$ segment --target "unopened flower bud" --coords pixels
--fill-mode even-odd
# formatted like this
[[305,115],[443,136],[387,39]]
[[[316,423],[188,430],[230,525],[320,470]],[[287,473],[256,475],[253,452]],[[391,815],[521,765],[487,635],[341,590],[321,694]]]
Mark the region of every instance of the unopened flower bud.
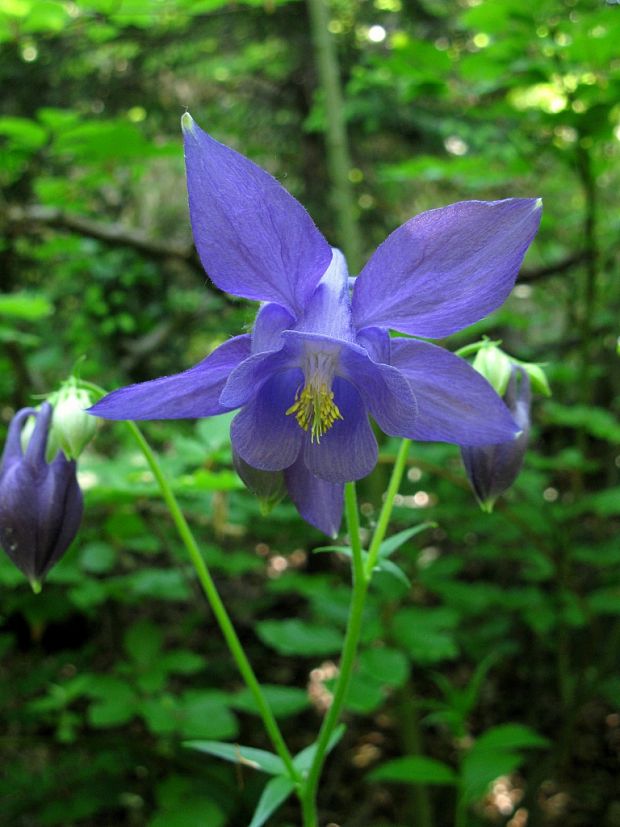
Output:
[[77,459],[87,445],[94,437],[97,427],[98,420],[85,412],[92,405],[94,400],[89,391],[79,386],[74,379],[70,378],[58,391],[50,396],[49,400],[54,408],[48,448],[48,458],[52,458],[60,448],[69,459]]
[[[51,463],[46,462],[46,451],[53,408],[46,401],[38,412],[31,408],[22,409],[13,418],[0,464],[0,545],[15,564],[28,578],[35,592],[40,591],[42,579],[66,551],[77,533],[83,512],[83,498],[76,477],[76,464],[59,451]],[[22,449],[21,436],[25,424],[30,417],[36,417],[35,427],[26,449]]]
[[497,444],[481,446],[461,446],[461,453],[466,472],[472,487],[482,509],[491,513],[495,502],[515,481],[521,469],[527,446],[530,426],[530,413],[531,393],[528,373],[520,366],[512,365],[510,378],[503,398],[521,432],[515,439]]
[[500,396],[504,396],[511,377],[513,364],[509,356],[496,346],[490,344],[480,348],[477,353],[473,363],[473,367],[482,374]]

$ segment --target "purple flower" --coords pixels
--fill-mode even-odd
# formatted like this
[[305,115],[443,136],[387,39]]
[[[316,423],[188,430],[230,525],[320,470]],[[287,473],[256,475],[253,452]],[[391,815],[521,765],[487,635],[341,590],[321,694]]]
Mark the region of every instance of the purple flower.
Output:
[[186,113],[183,120],[190,212],[194,239],[204,268],[219,289],[261,303],[252,332],[227,341],[199,364],[182,373],[114,391],[91,409],[105,419],[197,418],[240,409],[230,428],[236,465],[254,490],[264,485],[271,491],[283,483],[303,518],[333,536],[341,521],[344,482],[365,477],[377,462],[377,444],[369,422],[369,413],[387,435],[472,445],[510,440],[519,431],[505,406],[484,379],[463,360],[427,342],[406,338],[390,339],[389,329],[421,337],[442,338],[484,317],[503,302],[511,290],[524,255],[538,228],[541,202],[534,199],[510,199],[494,202],[465,201],[418,215],[393,232],[376,251],[355,281],[349,279],[344,257],[326,241],[302,206],[272,177],[244,157],[207,136]]
[[[19,569],[28,577],[34,589],[38,591],[43,578],[65,553],[78,531],[83,509],[83,500],[76,476],[76,463],[67,459],[60,450],[51,463],[46,462],[45,455],[52,414],[52,406],[44,402],[39,412],[31,408],[20,409],[11,422],[0,466],[0,545]],[[21,432],[29,416],[36,416],[36,424],[24,455],[22,450]]]
[[497,498],[513,484],[521,470],[529,438],[531,393],[529,376],[523,368],[513,364],[510,378],[503,398],[521,431],[517,438],[497,444],[461,447],[461,453],[466,472],[475,494],[483,510],[491,512]]

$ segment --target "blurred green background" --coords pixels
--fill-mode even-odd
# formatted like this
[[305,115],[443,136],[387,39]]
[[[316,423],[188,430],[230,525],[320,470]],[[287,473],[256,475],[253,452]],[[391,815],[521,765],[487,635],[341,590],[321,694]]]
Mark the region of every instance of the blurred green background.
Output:
[[[391,230],[417,212],[463,199],[543,196],[543,224],[511,298],[499,312],[443,344],[453,350],[487,333],[519,359],[546,363],[554,397],[535,400],[531,448],[518,483],[490,517],[477,510],[454,446],[417,444],[395,513],[395,530],[437,522],[405,543],[396,554],[411,583],[380,572],[368,608],[362,653],[348,705],[347,731],[327,767],[320,800],[322,823],[353,827],[445,827],[469,825],[615,827],[619,824],[620,682],[617,653],[620,637],[620,357],[620,244],[620,4],[595,0],[335,0],[328,7],[328,34],[337,51],[351,158],[346,178],[366,258]],[[77,365],[81,376],[109,388],[182,370],[252,322],[253,307],[215,291],[193,253],[187,210],[179,119],[187,107],[201,127],[264,166],[304,203],[331,243],[352,248],[341,227],[326,153],[326,103],[306,4],[300,0],[0,0],[0,438],[15,410],[54,388]],[[7,827],[247,827],[264,781],[257,773],[182,748],[188,736],[267,746],[258,718],[227,653],[145,465],[120,426],[105,426],[79,465],[87,505],[82,531],[37,598],[3,554],[0,560],[0,824]],[[227,417],[206,421],[147,425],[235,620],[294,751],[310,744],[319,725],[342,638],[349,594],[348,561],[312,551],[325,541],[284,502],[266,519],[231,470]],[[360,486],[364,526],[375,520],[396,445],[384,439],[379,469]],[[274,827],[300,823],[294,800],[268,821]]]

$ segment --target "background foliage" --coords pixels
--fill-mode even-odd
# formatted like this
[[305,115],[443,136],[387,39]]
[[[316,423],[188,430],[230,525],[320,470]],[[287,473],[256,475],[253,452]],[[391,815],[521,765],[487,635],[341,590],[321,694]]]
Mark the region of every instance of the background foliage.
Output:
[[[349,170],[367,254],[399,223],[423,210],[461,199],[543,195],[544,223],[513,296],[501,311],[446,343],[454,349],[487,333],[522,360],[546,362],[554,398],[536,401],[531,449],[519,481],[491,517],[477,511],[454,446],[415,445],[396,515],[400,541],[373,587],[357,675],[348,703],[347,730],[328,767],[321,802],[323,817],[348,826],[413,825],[620,826],[617,779],[620,732],[618,646],[620,642],[619,313],[620,6],[595,0],[460,0],[332,0],[329,29],[338,46],[353,167]],[[3,432],[15,409],[53,388],[79,362],[80,375],[111,388],[186,368],[250,321],[252,309],[213,290],[193,252],[186,209],[179,118],[186,106],[204,128],[272,171],[307,207],[332,244],[341,244],[330,199],[324,144],[325,117],[305,3],[283,0],[3,0],[0,4],[0,148],[0,413]],[[147,472],[121,427],[105,427],[80,465],[87,515],[77,541],[36,598],[4,555],[0,560],[2,825],[24,827],[117,825],[159,827],[246,827],[265,780],[260,774],[183,748],[184,739],[220,739],[266,747],[249,695],[242,689]],[[265,520],[231,469],[226,416],[211,421],[149,425],[235,620],[295,751],[312,742],[333,676],[349,598],[347,559],[314,552],[325,540],[299,520],[291,504],[282,504]],[[380,468],[361,487],[364,521],[373,523],[395,445],[383,442]],[[276,827],[297,823],[293,803],[268,822]],[[405,581],[388,568],[394,558],[409,577]]]

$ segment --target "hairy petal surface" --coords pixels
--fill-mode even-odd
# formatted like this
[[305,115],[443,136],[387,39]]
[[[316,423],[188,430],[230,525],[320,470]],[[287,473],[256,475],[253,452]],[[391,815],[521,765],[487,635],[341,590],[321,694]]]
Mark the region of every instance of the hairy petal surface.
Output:
[[504,302],[513,286],[524,256],[537,231],[540,222],[541,204],[540,199],[508,199],[494,202],[468,201],[425,212],[407,222],[391,234],[375,252],[355,282],[352,304],[354,326],[359,329],[370,326],[387,327],[422,337],[441,338],[480,320]]
[[194,239],[202,263],[210,278],[221,290],[252,300],[276,302],[298,316],[332,259],[330,247],[304,208],[270,175],[248,159],[211,138],[186,114],[182,119],[191,221]]
[[357,390],[349,382],[337,377],[333,382],[334,400],[343,418],[336,421],[326,433],[321,436],[320,442],[312,441],[309,434],[302,431],[304,437],[303,460],[310,472],[321,479],[334,483],[341,483],[359,479],[369,474],[376,464],[378,451],[377,443],[369,423],[366,408]]
[[392,342],[391,362],[410,382],[417,401],[419,414],[411,437],[423,441],[440,441],[464,445],[483,445],[513,440],[519,430],[505,404],[486,380],[464,360],[445,350],[429,343],[409,339],[395,338]]
[[337,536],[342,517],[344,487],[342,483],[329,482],[319,478],[311,473],[305,465],[302,458],[300,458],[284,472],[287,487],[290,497],[303,519],[332,538]]
[[224,413],[234,408],[220,404],[219,398],[231,372],[244,360],[250,356],[251,336],[244,334],[225,342],[197,365],[181,373],[122,388],[112,392],[90,408],[88,412],[105,419],[120,420],[177,419],[184,418],[197,418]]
[[286,415],[286,411],[290,406],[297,388],[302,380],[300,372],[296,370],[289,370],[272,375],[268,378],[253,397],[236,416],[231,425],[231,439],[233,448],[243,461],[254,468],[264,471],[278,471],[288,467],[297,459],[305,434],[293,417]]

